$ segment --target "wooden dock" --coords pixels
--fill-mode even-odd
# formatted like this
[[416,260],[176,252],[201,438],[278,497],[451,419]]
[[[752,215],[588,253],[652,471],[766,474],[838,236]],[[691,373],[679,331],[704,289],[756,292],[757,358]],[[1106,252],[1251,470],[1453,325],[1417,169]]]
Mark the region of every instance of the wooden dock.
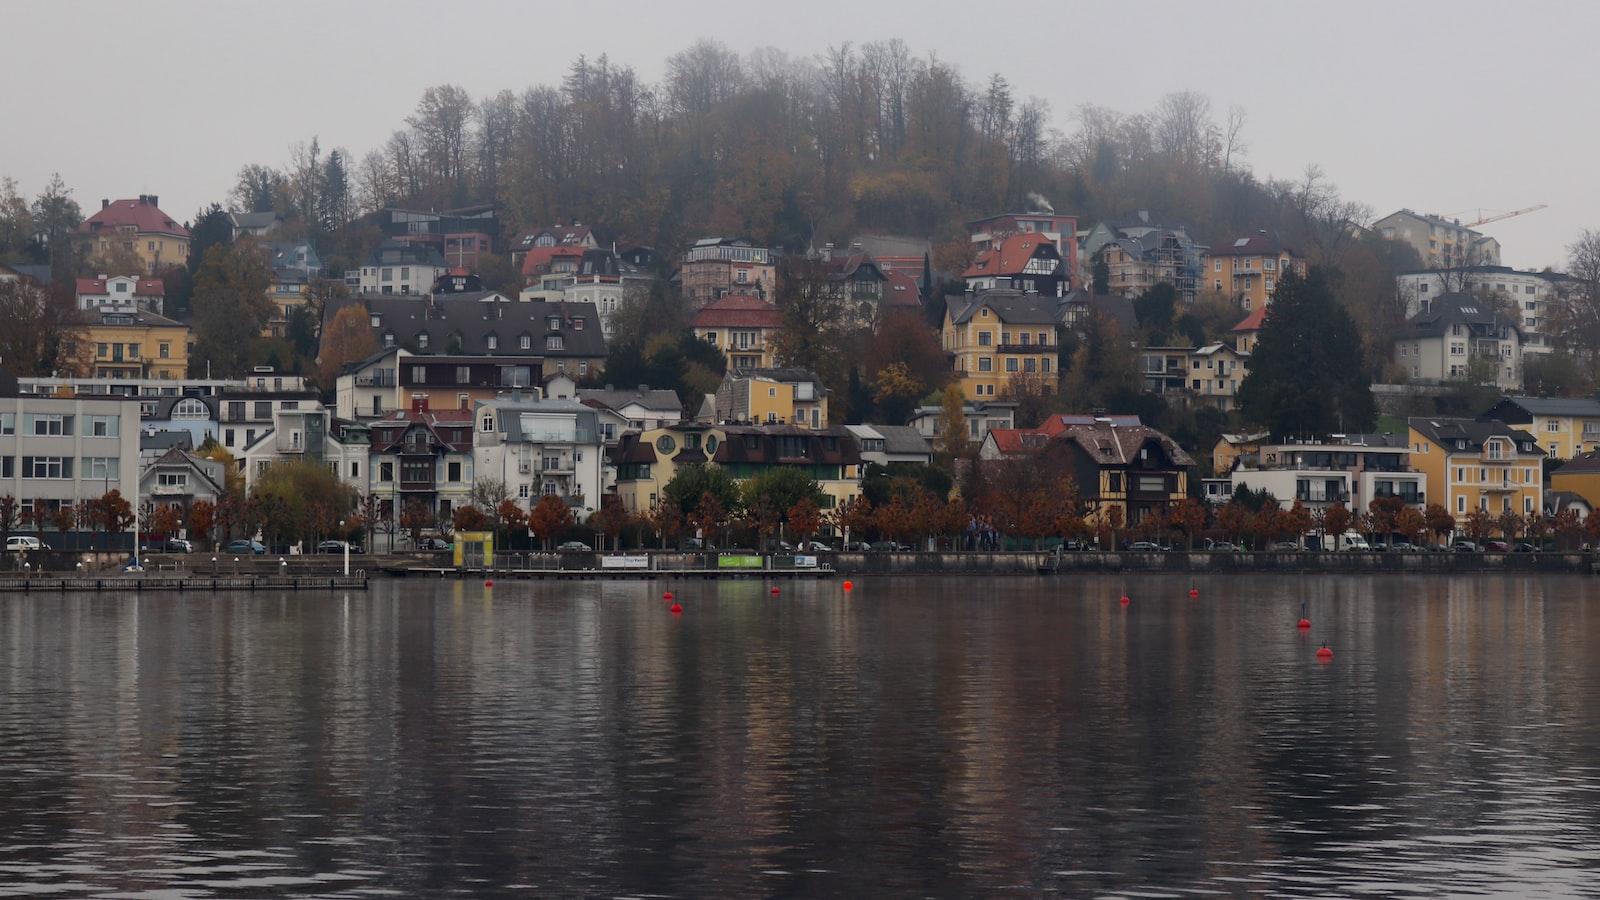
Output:
[[87,592],[150,593],[279,590],[366,590],[369,582],[364,571],[350,576],[336,575],[252,575],[248,574],[206,575],[202,574],[152,575],[117,574],[100,577],[77,575],[14,577],[0,578],[0,593]]
[[383,570],[387,574],[404,577],[471,578],[528,580],[537,579],[603,580],[714,579],[721,580],[738,579],[742,580],[779,578],[786,579],[812,579],[830,577],[838,574],[830,568],[732,569],[683,568],[663,569],[615,569],[503,568],[408,567]]

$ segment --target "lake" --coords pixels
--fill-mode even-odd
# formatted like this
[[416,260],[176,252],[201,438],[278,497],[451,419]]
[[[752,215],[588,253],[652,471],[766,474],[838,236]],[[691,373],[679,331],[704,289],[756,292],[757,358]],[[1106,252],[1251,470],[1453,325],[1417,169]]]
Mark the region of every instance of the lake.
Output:
[[[658,583],[377,581],[369,592],[119,597],[91,595],[0,596],[0,896],[242,897],[246,896],[629,895],[705,896],[1182,893],[1578,893],[1600,889],[1600,583],[1584,576],[1254,576],[1187,580],[1177,576],[1072,576],[1068,578],[858,577],[850,594],[837,581],[783,582],[777,598],[759,581],[673,583],[685,612],[669,615]],[[1314,627],[1296,630],[1304,600]]]

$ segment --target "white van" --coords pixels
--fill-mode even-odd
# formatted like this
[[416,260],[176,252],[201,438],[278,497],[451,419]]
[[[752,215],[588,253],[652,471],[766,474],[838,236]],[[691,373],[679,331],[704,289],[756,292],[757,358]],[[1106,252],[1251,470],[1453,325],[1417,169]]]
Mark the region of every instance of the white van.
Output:
[[52,549],[47,545],[42,543],[37,537],[20,535],[7,537],[5,547],[6,551],[35,551]]
[[1339,549],[1346,551],[1369,551],[1371,548],[1362,535],[1353,531],[1348,531],[1339,537]]

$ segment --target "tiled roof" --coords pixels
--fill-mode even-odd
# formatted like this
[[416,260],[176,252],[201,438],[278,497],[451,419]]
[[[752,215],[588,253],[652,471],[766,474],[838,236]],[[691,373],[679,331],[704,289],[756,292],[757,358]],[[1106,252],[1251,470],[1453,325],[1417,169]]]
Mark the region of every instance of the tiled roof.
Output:
[[1050,435],[1029,429],[989,429],[988,436],[1002,454],[1013,455],[1031,453],[1043,448],[1050,439]]
[[948,297],[950,316],[955,324],[965,324],[983,307],[991,308],[1003,324],[1056,324],[1057,298],[1036,294],[1028,294],[1010,289],[993,289],[970,294]]
[[[1529,397],[1508,397],[1495,407],[1514,406],[1532,415],[1541,416],[1580,416],[1600,418],[1600,401],[1592,398],[1551,398]],[[1496,409],[1492,409],[1484,416],[1490,416]]]
[[739,327],[776,329],[782,326],[782,314],[774,304],[753,296],[742,294],[728,294],[708,304],[697,312],[692,323],[695,328]]
[[528,250],[522,261],[521,273],[525,278],[547,273],[557,258],[570,258],[580,261],[584,255],[586,248],[580,245],[559,245],[544,247],[534,247]]
[[1230,330],[1237,332],[1251,332],[1260,330],[1264,321],[1268,306],[1262,305],[1254,310]]
[[533,243],[541,234],[550,234],[558,246],[564,244],[581,244],[592,231],[592,227],[574,224],[532,228],[524,231],[513,240],[514,249],[532,251],[537,249]]
[[1259,232],[1248,236],[1239,238],[1226,245],[1209,249],[1208,255],[1214,257],[1275,255],[1281,253],[1288,253],[1292,255],[1294,251],[1275,237],[1264,232]]
[[[78,295],[103,295],[109,293],[108,278],[83,278],[76,278],[76,291]],[[133,291],[133,296],[164,296],[164,283],[161,279],[145,278],[138,278]]]
[[1078,444],[1093,459],[1100,463],[1130,464],[1136,457],[1140,448],[1152,441],[1158,443],[1176,466],[1194,466],[1194,460],[1170,438],[1155,429],[1144,426],[1123,427],[1104,423],[1091,425],[1073,425],[1064,430],[1062,437]]
[[[347,305],[360,304],[380,321],[372,330],[381,346],[384,333],[393,333],[396,346],[413,346],[418,333],[428,333],[429,351],[446,352],[451,336],[461,336],[461,355],[566,358],[604,358],[606,351],[598,314],[593,303],[510,302],[493,292],[472,292],[427,298],[414,295],[378,295],[328,301],[324,311],[325,326]],[[547,349],[546,337],[559,333],[563,349]],[[529,349],[522,349],[518,338],[525,333],[531,337]],[[560,318],[559,331],[551,330],[548,319]],[[498,347],[492,350],[487,346],[490,334],[498,339]],[[581,320],[582,328],[574,327]]]
[[1083,425],[1091,426],[1102,420],[1109,424],[1114,424],[1120,428],[1142,426],[1142,421],[1138,415],[1115,415],[1103,416],[1054,414],[1047,417],[1035,431],[1052,436],[1063,432],[1069,427]]
[[191,234],[188,229],[165,214],[152,202],[147,202],[147,198],[114,200],[85,220],[79,227],[79,232],[90,233],[113,231],[118,228],[131,225],[140,233],[160,233],[186,238]]
[[890,307],[920,308],[920,290],[917,280],[910,275],[902,272],[889,273],[885,296],[885,304]]
[[[1480,421],[1462,418],[1434,417],[1412,417],[1407,420],[1408,426],[1441,447],[1454,450],[1456,442],[1462,442],[1466,445],[1463,449],[1475,451],[1481,450],[1485,441],[1491,437],[1504,437],[1521,444],[1534,444],[1534,435],[1496,420]],[[1538,452],[1536,448],[1530,452]]]
[[1040,233],[1016,233],[1008,236],[996,247],[983,251],[964,273],[963,277],[1020,275],[1041,246],[1055,247],[1053,243]]
[[579,388],[577,392],[578,398],[586,404],[596,404],[607,409],[618,410],[633,403],[652,411],[681,413],[682,403],[675,391],[667,389],[636,388],[631,390],[625,389],[593,389]]

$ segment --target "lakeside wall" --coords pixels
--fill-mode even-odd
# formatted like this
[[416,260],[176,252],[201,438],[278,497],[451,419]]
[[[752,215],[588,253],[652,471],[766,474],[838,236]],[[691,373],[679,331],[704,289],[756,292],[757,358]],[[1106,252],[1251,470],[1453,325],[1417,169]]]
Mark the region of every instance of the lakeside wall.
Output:
[[834,553],[830,562],[842,573],[886,573],[1036,574],[1043,568],[1055,568],[1059,574],[1095,571],[1196,572],[1204,573],[1293,572],[1444,574],[1483,573],[1589,573],[1596,557],[1580,553],[1531,553],[1527,554],[1471,553],[1252,552],[1219,553],[1195,552],[1071,552],[1062,554],[1021,552],[991,553]]

